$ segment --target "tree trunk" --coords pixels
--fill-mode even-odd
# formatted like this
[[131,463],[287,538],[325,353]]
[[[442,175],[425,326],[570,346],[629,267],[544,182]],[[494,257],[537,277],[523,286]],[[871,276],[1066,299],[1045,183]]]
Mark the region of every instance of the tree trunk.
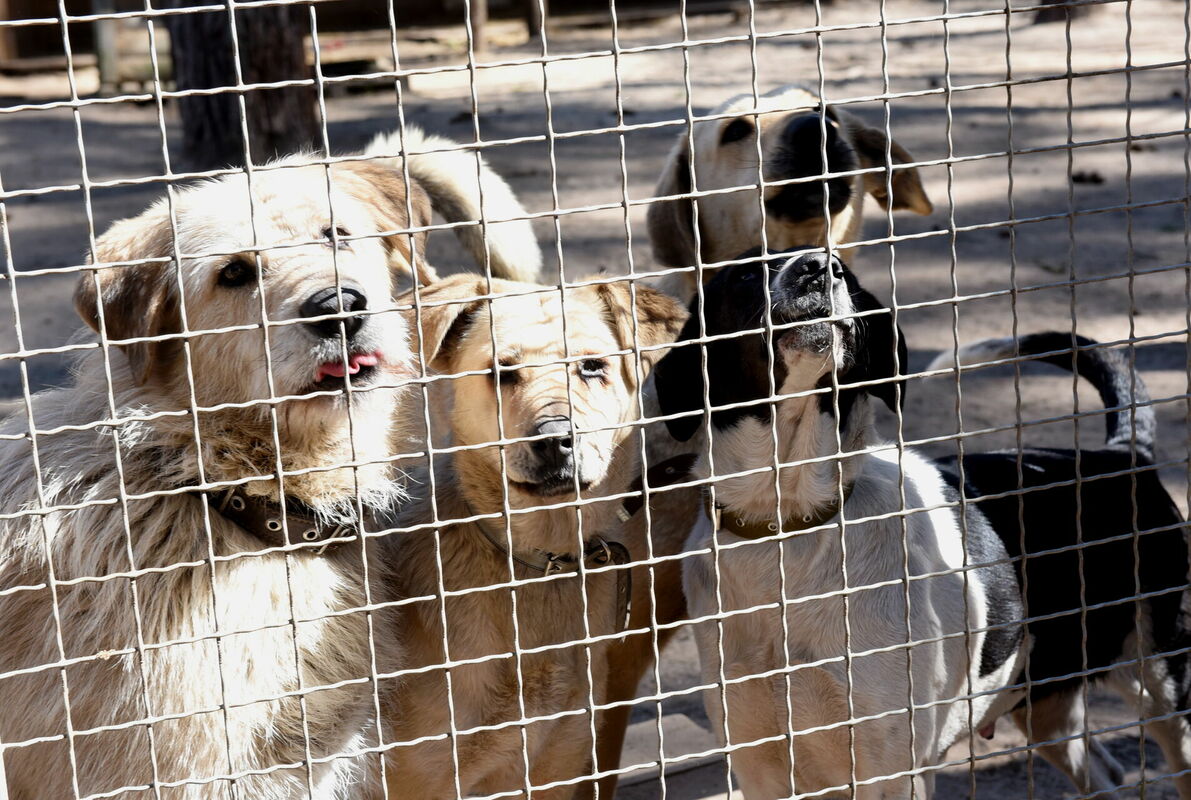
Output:
[[[543,27],[544,22],[549,13],[549,0],[541,0],[541,8],[539,8],[539,0],[524,0],[524,17],[528,32],[529,39],[531,43],[538,39]],[[541,12],[545,9],[545,15]]]
[[[238,10],[234,13],[243,83],[249,84],[311,78],[313,74],[307,63],[304,42],[309,12],[307,6],[281,6]],[[174,74],[178,90],[235,87],[236,70],[227,10],[168,16]],[[314,86],[251,90],[244,94],[252,164],[259,164],[310,145],[318,135]],[[197,170],[231,165],[242,166],[245,160],[238,93],[229,91],[212,94],[179,98],[185,155]],[[167,0],[171,7],[193,6],[193,0]]]
[[1036,24],[1054,22],[1064,22],[1069,16],[1072,20],[1088,16],[1094,7],[1090,5],[1070,6],[1064,5],[1070,0],[1041,0],[1041,3],[1052,7],[1038,10],[1033,21]]

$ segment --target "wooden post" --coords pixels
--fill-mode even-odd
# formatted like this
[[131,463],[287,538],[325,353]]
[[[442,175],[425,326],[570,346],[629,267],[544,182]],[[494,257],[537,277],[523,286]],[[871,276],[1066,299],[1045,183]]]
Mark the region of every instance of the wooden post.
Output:
[[[16,49],[14,29],[10,27],[5,27],[0,30],[0,62],[6,61],[15,58],[17,54]],[[0,0],[0,18],[8,20],[12,18],[9,6],[9,0]],[[1,796],[0,800],[4,800]]]
[[1042,4],[1053,7],[1038,9],[1032,23],[1037,24],[1053,22],[1065,22],[1069,16],[1071,20],[1087,16],[1095,6],[1086,5],[1073,7],[1063,5],[1069,0],[1041,0]]
[[487,48],[486,30],[488,19],[488,5],[487,0],[470,0],[464,8],[469,12],[471,24],[473,46],[475,53],[483,53]]
[[[310,78],[314,75],[307,63],[304,37],[308,29],[308,8],[304,5],[242,9],[234,12],[243,81],[248,84]],[[236,84],[235,62],[227,10],[168,16],[174,75],[179,90],[230,87]],[[314,86],[253,90],[244,94],[252,162],[256,164],[306,147],[316,140],[318,131]],[[184,150],[196,170],[245,163],[238,95],[234,90],[211,95],[179,98]],[[167,0],[173,8],[193,5],[193,0]]]
[[[98,65],[101,95],[113,95],[118,92],[120,84],[120,74],[118,36],[118,21],[109,19],[95,22],[94,44]],[[115,11],[115,0],[91,0],[91,11],[96,14],[109,14]]]
[[0,747],[0,800],[8,800],[9,796],[7,786],[7,782],[5,777],[4,756],[4,751],[2,747]]
[[548,0],[541,0],[541,8],[539,8],[539,0],[524,0],[525,18],[529,38],[531,42],[544,32],[544,25],[549,13],[549,7]]

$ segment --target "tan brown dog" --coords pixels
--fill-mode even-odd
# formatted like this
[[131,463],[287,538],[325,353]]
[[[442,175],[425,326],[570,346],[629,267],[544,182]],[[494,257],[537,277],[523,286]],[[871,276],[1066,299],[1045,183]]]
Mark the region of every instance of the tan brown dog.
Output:
[[[737,95],[716,108],[710,116],[731,116],[694,123],[692,151],[688,146],[687,130],[682,130],[664,167],[654,194],[661,197],[692,193],[691,168],[692,162],[698,191],[741,189],[698,197],[698,244],[693,219],[691,198],[650,204],[646,221],[655,258],[664,267],[693,267],[696,263],[711,264],[731,259],[761,244],[762,228],[770,252],[797,246],[826,246],[828,225],[824,213],[824,183],[830,215],[830,236],[833,246],[845,247],[859,237],[865,193],[871,194],[883,209],[908,210],[925,216],[933,210],[915,167],[898,168],[915,160],[900,144],[841,108],[827,105],[825,119],[820,116],[821,102],[817,94],[800,86],[786,86],[760,96]],[[695,292],[694,272],[684,272],[664,285],[684,300]],[[881,171],[793,183],[780,183],[788,180],[879,167]],[[761,176],[764,181],[764,221],[758,196],[758,129],[760,134]],[[886,171],[887,151],[893,167],[891,178]],[[715,270],[703,273],[708,280]]]
[[[404,607],[397,628],[409,670],[386,714],[386,740],[395,743],[388,767],[390,797],[430,800],[562,784],[531,792],[536,798],[567,798],[589,792],[593,757],[603,770],[615,768],[629,708],[592,717],[591,706],[631,697],[652,656],[648,632],[621,640],[625,571],[614,566],[649,554],[640,513],[627,528],[620,518],[623,500],[587,502],[625,492],[638,469],[639,432],[629,424],[639,418],[638,386],[664,350],[642,351],[639,365],[630,350],[671,342],[687,315],[677,302],[658,292],[637,286],[634,305],[626,282],[582,287],[559,291],[529,284],[494,281],[492,291],[503,296],[491,301],[473,299],[489,292],[485,280],[455,275],[420,292],[423,359],[439,374],[466,374],[449,380],[451,438],[457,451],[436,456],[436,481],[424,476],[410,488],[416,498],[400,512],[395,524],[408,527],[440,520],[481,519],[402,534],[395,566],[401,594],[426,600]],[[647,628],[651,614],[675,616],[682,607],[678,570],[659,571],[653,588],[645,567],[635,567],[633,627]],[[612,797],[614,776],[601,784],[601,797]],[[667,608],[650,609],[650,588]],[[520,585],[510,591],[510,564]],[[502,448],[486,443],[518,439]],[[443,604],[440,584],[451,594]],[[421,737],[440,737],[405,746]]]
[[86,352],[72,385],[35,395],[27,413],[0,424],[0,735],[10,800],[45,800],[106,794],[184,800],[328,800],[379,795],[379,758],[361,752],[376,742],[374,670],[395,670],[397,637],[371,637],[372,617],[360,607],[389,599],[382,540],[360,540],[356,513],[375,514],[399,501],[402,489],[387,460],[400,396],[412,362],[408,330],[394,302],[394,281],[423,266],[423,232],[410,237],[398,231],[428,225],[432,202],[460,211],[477,179],[470,157],[457,184],[439,161],[436,183],[423,188],[411,161],[412,195],[392,162],[338,163],[329,172],[295,157],[254,175],[251,189],[242,173],[184,188],[102,235],[76,289],[76,310],[111,346]]

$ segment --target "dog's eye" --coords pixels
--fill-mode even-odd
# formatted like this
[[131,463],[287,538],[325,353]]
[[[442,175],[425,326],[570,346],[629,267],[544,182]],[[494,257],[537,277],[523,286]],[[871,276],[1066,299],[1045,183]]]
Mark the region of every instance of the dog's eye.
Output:
[[751,135],[754,129],[752,123],[745,119],[735,119],[724,128],[721,137],[721,144],[726,144],[743,139]]
[[226,264],[220,271],[218,277],[218,285],[231,288],[243,286],[256,279],[256,269],[253,263],[243,258],[237,258]]
[[601,378],[605,375],[608,366],[607,361],[600,359],[583,359],[579,364],[579,374],[581,378],[588,379]]
[[501,360],[498,365],[497,374],[500,385],[512,385],[517,383],[519,379],[519,375],[517,369],[512,361]]
[[737,280],[741,282],[749,282],[753,280],[758,276],[755,270],[748,269],[746,270],[742,270],[737,273]]
[[351,235],[348,230],[341,226],[336,226],[333,231],[330,227],[324,229],[323,234],[328,244],[336,245],[338,249],[350,249],[350,242],[344,240]]

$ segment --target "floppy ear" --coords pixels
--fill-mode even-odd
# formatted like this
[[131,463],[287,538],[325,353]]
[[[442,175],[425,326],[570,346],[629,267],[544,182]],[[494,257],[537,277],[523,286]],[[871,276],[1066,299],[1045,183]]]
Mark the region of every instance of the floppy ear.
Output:
[[[693,201],[689,198],[650,203],[647,213],[647,228],[654,257],[660,264],[670,267],[693,266],[696,262],[696,242],[693,220]],[[685,133],[683,133],[667,160],[654,193],[659,197],[691,193],[690,171],[690,160]]]
[[[103,323],[108,339],[127,339],[180,333],[181,319],[172,263],[149,263],[109,267],[84,272],[76,284],[74,299],[76,311],[87,325],[97,332],[101,332],[100,305],[102,301]],[[166,207],[159,202],[139,216],[119,221],[97,240],[95,255],[97,263],[108,264],[152,258],[169,258],[173,253],[171,226]],[[165,377],[180,348],[180,340],[167,340],[158,342],[137,342],[120,346],[129,363],[133,379],[143,385],[151,376]]]
[[[635,288],[636,342],[642,346],[653,346],[672,342],[687,318],[687,312],[678,301],[663,293],[639,284]],[[621,349],[631,349],[634,343],[633,300],[628,282],[609,283],[595,286],[598,296],[605,306],[609,323],[616,333]],[[647,375],[663,354],[659,349],[639,352],[643,376]],[[623,363],[624,378],[631,387],[636,381],[631,358],[624,358]]]
[[860,388],[873,396],[883,401],[890,410],[896,412],[905,403],[905,379],[898,377],[906,373],[908,352],[904,336],[900,328],[894,325],[893,314],[868,291],[860,289],[852,292],[853,307],[858,311],[881,310],[885,312],[856,318],[857,326],[863,326],[862,335],[858,336],[860,346],[853,365],[841,382],[848,383],[879,380],[884,382]]
[[[418,331],[416,314],[420,311],[421,325],[421,346],[415,341],[414,350],[428,367],[441,373],[450,371],[455,351],[462,337],[485,301],[473,298],[488,293],[485,281],[470,273],[450,276],[418,291],[419,308],[404,311],[412,336],[416,341]],[[397,300],[400,305],[413,305],[414,297],[412,290]],[[493,291],[501,291],[494,280]]]
[[[866,126],[854,118],[848,118],[847,122],[852,143],[864,168],[886,167],[886,146],[888,142],[890,162],[894,165],[914,163],[914,158],[897,141],[888,139],[883,130]],[[909,210],[921,215],[929,215],[933,210],[933,206],[926,194],[916,167],[893,169],[890,184],[893,210]],[[885,171],[863,174],[866,191],[874,197],[883,209],[890,209],[890,199],[887,192]]]
[[[704,385],[702,367],[701,345],[695,342],[673,347],[657,364],[653,372],[660,413],[665,416],[704,409]],[[691,415],[665,421],[671,436],[680,441],[688,441],[702,424],[702,416]],[[700,337],[699,319],[694,311],[696,301],[692,301],[692,310],[677,339],[678,343],[689,342]]]
[[[413,216],[412,220],[407,220],[406,185],[402,172],[380,164],[369,162],[343,162],[332,168],[356,179],[344,182],[344,189],[369,208],[379,229],[389,231],[430,225],[432,217],[430,200],[420,183],[411,176],[409,183],[409,203]],[[426,230],[412,234],[413,244],[411,255],[411,234],[397,233],[383,237],[390,267],[395,273],[407,275],[418,280],[420,284],[432,283],[439,278],[426,257]]]

